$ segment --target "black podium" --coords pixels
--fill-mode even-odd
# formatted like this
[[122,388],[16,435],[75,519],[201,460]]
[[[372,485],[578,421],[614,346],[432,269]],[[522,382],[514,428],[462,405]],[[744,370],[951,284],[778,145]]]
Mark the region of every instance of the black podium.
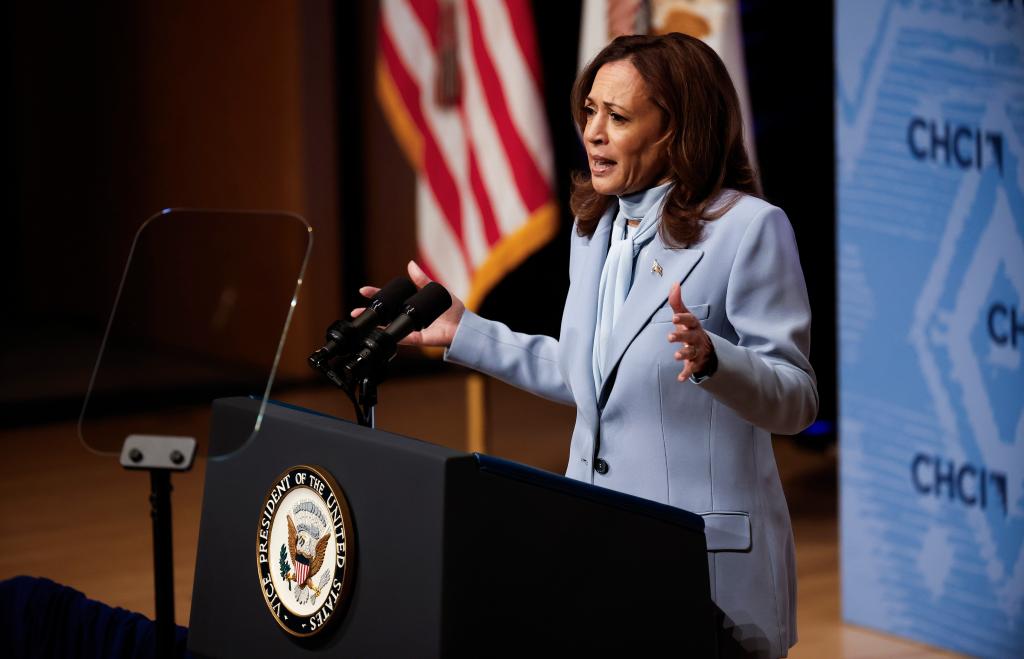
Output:
[[[280,404],[269,404],[259,432],[246,442],[260,401],[234,397],[215,401],[190,624],[189,649],[198,656],[482,657],[499,656],[711,656],[715,655],[714,608],[710,598],[703,521],[697,515],[491,457],[460,452]],[[257,531],[265,498],[280,475],[295,465],[313,465],[333,475],[348,502],[354,524],[350,537],[350,597],[330,628],[311,638],[297,638],[281,628],[263,596],[257,568]],[[218,450],[218,444],[241,446],[235,451]]]

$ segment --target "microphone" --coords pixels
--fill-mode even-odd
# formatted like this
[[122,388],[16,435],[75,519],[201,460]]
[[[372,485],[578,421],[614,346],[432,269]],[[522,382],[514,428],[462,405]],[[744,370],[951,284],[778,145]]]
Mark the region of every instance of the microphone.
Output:
[[359,347],[361,340],[378,326],[388,323],[394,319],[403,308],[403,302],[416,294],[417,288],[407,277],[396,277],[373,296],[363,313],[351,320],[345,319],[335,321],[326,331],[326,345],[313,353],[308,359],[310,366],[316,370],[324,370],[330,360],[337,355],[351,353]]
[[452,303],[451,296],[445,288],[436,282],[430,282],[406,301],[404,309],[385,329],[371,332],[363,341],[361,349],[343,365],[345,379],[351,382],[361,380],[393,358],[397,351],[398,343],[413,331],[418,331],[428,326],[450,307]]

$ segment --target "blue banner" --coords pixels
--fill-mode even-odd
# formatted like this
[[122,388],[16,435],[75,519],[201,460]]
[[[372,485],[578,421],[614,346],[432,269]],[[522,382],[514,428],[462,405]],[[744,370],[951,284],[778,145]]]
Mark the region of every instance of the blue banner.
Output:
[[1024,197],[1024,2],[1017,0],[888,1],[840,0],[836,6],[836,86],[840,391],[840,462],[843,611],[845,620],[959,651],[984,656],[1024,657]]

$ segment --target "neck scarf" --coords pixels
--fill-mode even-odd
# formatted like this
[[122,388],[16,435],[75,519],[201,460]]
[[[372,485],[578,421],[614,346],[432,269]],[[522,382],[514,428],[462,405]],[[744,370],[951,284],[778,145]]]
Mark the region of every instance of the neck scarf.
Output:
[[[619,210],[611,230],[611,243],[602,271],[599,287],[596,328],[592,363],[596,389],[599,393],[607,373],[606,357],[611,345],[612,331],[631,287],[636,256],[656,235],[664,199],[672,185],[671,182],[636,193],[619,197]],[[643,219],[635,229],[627,227],[627,219]]]

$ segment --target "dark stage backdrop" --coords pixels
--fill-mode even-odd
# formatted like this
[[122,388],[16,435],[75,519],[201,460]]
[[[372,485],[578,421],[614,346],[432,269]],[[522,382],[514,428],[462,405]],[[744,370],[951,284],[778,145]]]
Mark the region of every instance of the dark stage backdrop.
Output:
[[[317,229],[313,263],[289,341],[296,380],[306,376],[302,356],[315,347],[329,321],[357,303],[360,283],[387,281],[415,254],[413,178],[378,107],[373,87],[377,3],[311,0],[300,3],[182,0],[140,4],[128,1],[58,8],[20,0],[3,8],[0,82],[13,100],[3,132],[4,193],[0,231],[0,345],[0,425],[75,415],[133,231],[147,215],[165,206],[277,208],[304,213]],[[741,5],[759,162],[767,199],[786,210],[796,230],[814,311],[812,360],[818,373],[822,421],[835,420],[834,159],[832,120],[832,3],[801,5],[752,0]],[[544,93],[554,149],[562,223],[559,235],[500,283],[483,303],[482,313],[524,331],[556,335],[568,281],[566,261],[571,218],[567,203],[569,172],[586,165],[569,115],[568,96],[576,71],[580,0],[533,3],[544,71]]]
[[[17,0],[3,5],[0,47],[0,81],[9,100],[3,133],[4,185],[0,231],[0,427],[75,417],[79,409],[132,237],[145,218],[165,207],[280,209],[303,214],[316,229],[316,244],[279,373],[298,380],[312,376],[304,359],[340,310],[335,162],[337,114],[333,104],[338,77],[333,69],[333,11],[329,0],[290,3],[271,0],[156,0],[144,3],[127,0],[59,5]],[[209,255],[196,244],[164,271],[165,281],[180,281]],[[171,403],[197,395],[178,388],[166,398]]]

